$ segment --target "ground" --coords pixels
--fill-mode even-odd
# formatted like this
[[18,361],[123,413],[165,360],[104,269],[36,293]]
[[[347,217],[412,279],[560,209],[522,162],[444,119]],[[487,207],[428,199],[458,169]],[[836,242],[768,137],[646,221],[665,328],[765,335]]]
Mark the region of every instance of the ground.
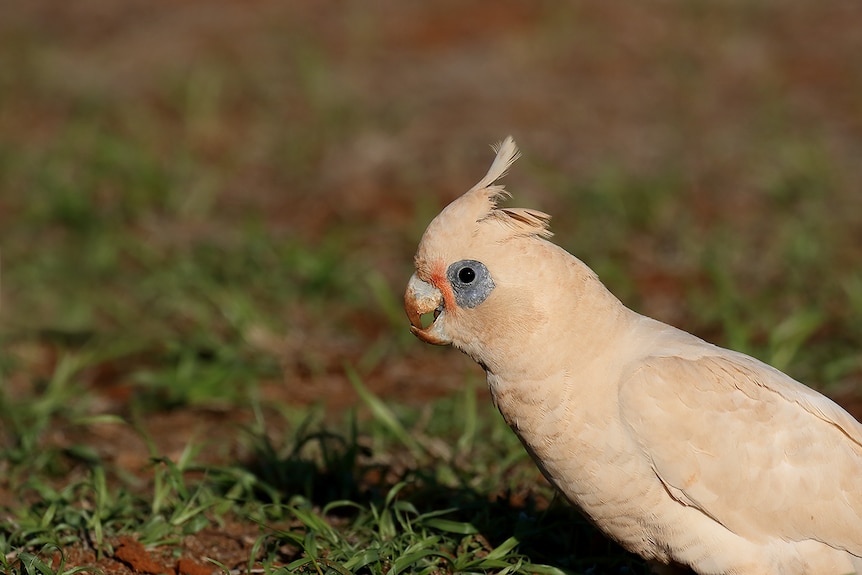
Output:
[[[360,421],[380,420],[348,375],[353,368],[372,395],[404,409],[429,446],[438,432],[423,419],[435,403],[471,390],[480,405],[489,403],[479,368],[455,351],[426,347],[411,337],[399,303],[426,222],[482,176],[492,156],[489,145],[513,133],[525,156],[506,181],[516,203],[550,212],[556,241],[591,265],[627,305],[723,345],[755,354],[837,399],[858,417],[862,414],[861,306],[862,210],[858,210],[862,146],[862,5],[843,1],[691,4],[680,0],[655,4],[453,1],[188,2],[87,0],[71,3],[5,2],[0,30],[0,241],[2,262],[0,507],[7,518],[54,493],[103,466],[109,486],[134,485],[145,494],[155,485],[154,458],[182,462],[192,441],[204,441],[196,466],[241,466],[260,475],[260,437],[285,447],[307,413],[337,428],[355,411]],[[231,516],[158,545],[139,546],[142,529],[113,527],[100,543],[76,540],[64,548],[63,566],[96,565],[106,573],[211,572],[210,557],[232,570],[249,566],[263,527]],[[470,504],[514,514],[547,507],[549,490],[527,461],[514,486],[479,493]],[[362,495],[389,488],[412,467],[363,437],[369,453],[350,488]],[[303,556],[286,542],[278,555],[282,565]],[[390,467],[380,476],[370,470],[384,459]],[[257,439],[236,439],[251,428]],[[606,549],[601,538],[586,547]]]

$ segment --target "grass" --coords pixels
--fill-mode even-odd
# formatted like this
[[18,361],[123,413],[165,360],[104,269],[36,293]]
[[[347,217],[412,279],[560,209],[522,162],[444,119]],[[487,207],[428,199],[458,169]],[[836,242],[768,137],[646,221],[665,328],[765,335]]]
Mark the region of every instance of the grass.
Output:
[[[153,443],[142,490],[141,477],[109,477],[119,470],[89,453],[85,444],[49,455],[52,460],[77,459],[75,472],[60,481],[27,452],[13,458],[8,450],[3,455],[8,465],[19,472],[15,496],[30,503],[15,509],[1,520],[4,570],[11,573],[72,573],[51,557],[74,545],[91,547],[100,555],[113,555],[117,535],[131,534],[148,548],[179,546],[184,537],[235,520],[257,527],[247,566],[274,572],[441,572],[564,573],[592,563],[588,560],[561,560],[546,550],[555,542],[567,546],[592,537],[591,528],[561,505],[539,511],[534,500],[515,507],[506,497],[501,486],[528,485],[537,479],[535,470],[500,419],[477,407],[472,388],[457,400],[434,402],[431,413],[395,413],[365,388],[354,371],[349,372],[373,418],[360,431],[354,415],[348,417],[341,429],[329,429],[323,412],[310,411],[296,428],[274,438],[268,432],[296,419],[284,414],[267,421],[260,406],[252,406],[259,418],[241,433],[251,455],[242,465],[207,465],[195,461],[206,443],[190,441],[175,460],[159,454]],[[117,417],[73,422],[73,425],[133,426]],[[460,411],[461,429],[439,430],[439,422],[452,412]],[[536,493],[550,498],[548,487]],[[619,564],[634,562],[622,555]]]
[[[643,35],[637,70],[631,70],[630,48],[605,40],[631,34],[587,9],[503,18],[467,35],[431,7],[402,38],[379,9],[360,7],[324,16],[290,4],[286,14],[181,11],[171,25],[118,14],[110,26],[70,8],[51,27],[37,12],[13,14],[0,27],[0,70],[0,570],[15,574],[132,573],[116,552],[131,537],[166,571],[184,558],[226,573],[640,573],[644,565],[604,539],[555,496],[489,402],[478,369],[454,351],[421,346],[407,331],[400,298],[419,235],[441,206],[480,177],[490,158],[485,145],[513,130],[525,153],[507,181],[518,203],[551,212],[556,241],[586,261],[626,304],[726,346],[753,354],[830,394],[850,396],[862,390],[859,183],[855,101],[830,83],[857,76],[829,68],[843,63],[841,37],[856,38],[851,17],[836,21],[823,41],[791,42],[795,22],[816,22],[822,14],[751,12],[733,3],[694,11],[670,2],[657,20],[670,22],[667,41]],[[811,45],[829,54],[815,83],[796,85],[799,71],[773,55]],[[487,47],[513,57],[505,74],[486,61]],[[561,73],[559,58],[590,73]],[[762,58],[733,57],[742,46],[752,47]],[[641,68],[656,82],[643,90]],[[584,46],[600,30],[601,43]]]

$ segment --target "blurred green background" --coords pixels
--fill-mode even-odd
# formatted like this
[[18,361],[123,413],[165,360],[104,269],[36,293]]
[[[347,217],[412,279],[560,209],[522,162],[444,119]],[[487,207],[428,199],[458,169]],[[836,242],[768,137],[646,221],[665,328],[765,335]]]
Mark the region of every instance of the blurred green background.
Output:
[[488,145],[512,133],[525,153],[507,182],[516,203],[551,212],[557,241],[597,270],[614,292],[635,309],[778,364],[813,385],[848,389],[860,386],[862,183],[862,38],[855,29],[862,9],[852,2],[666,3],[625,6],[543,2],[431,2],[405,5],[385,2],[85,2],[6,3],[0,28],[0,240],[2,248],[2,362],[6,393],[27,393],[41,374],[53,372],[59,351],[82,346],[101,356],[90,383],[180,403],[230,395],[265,380],[304,401],[350,393],[340,366],[349,360],[376,374],[372,385],[399,400],[455,388],[470,363],[411,342],[398,307],[418,236],[439,209],[481,177],[491,157]]
[[[862,53],[862,3],[833,0],[620,3],[485,1],[271,1],[0,1],[0,431],[7,473],[46,446],[86,446],[82,458],[107,458],[128,469],[147,457],[121,459],[131,440],[121,434],[80,435],[75,418],[138,417],[164,451],[179,450],[201,424],[248,418],[248,398],[293,410],[321,402],[334,414],[358,401],[344,368],[352,365],[371,391],[392,404],[417,405],[459,392],[471,381],[486,402],[480,370],[460,354],[419,344],[409,334],[400,301],[420,234],[434,214],[483,176],[492,157],[489,145],[512,133],[525,154],[505,181],[515,204],[550,212],[555,241],[588,263],[627,305],[713,341],[762,358],[853,408],[862,387]],[[15,475],[6,475],[0,503],[15,501]]]

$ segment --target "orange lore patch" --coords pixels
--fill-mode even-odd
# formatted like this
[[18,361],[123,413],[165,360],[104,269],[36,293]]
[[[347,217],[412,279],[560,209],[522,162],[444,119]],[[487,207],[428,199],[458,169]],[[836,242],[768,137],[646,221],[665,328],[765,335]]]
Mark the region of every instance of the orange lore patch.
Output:
[[442,260],[437,260],[433,265],[432,271],[430,279],[430,283],[440,291],[443,297],[444,305],[447,310],[452,310],[456,309],[454,295],[446,275],[446,269]]

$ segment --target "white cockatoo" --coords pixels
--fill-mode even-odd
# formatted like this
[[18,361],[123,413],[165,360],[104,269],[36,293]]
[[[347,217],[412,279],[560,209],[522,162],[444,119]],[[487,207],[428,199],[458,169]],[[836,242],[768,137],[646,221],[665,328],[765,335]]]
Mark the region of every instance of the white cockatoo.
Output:
[[[777,574],[837,575],[862,572],[862,425],[835,403],[774,368],[744,354],[724,349],[626,308],[584,263],[549,241],[548,214],[530,209],[499,207],[496,200],[508,195],[498,181],[520,154],[511,136],[501,143],[489,172],[478,184],[447,206],[427,227],[415,256],[415,272],[406,288],[405,305],[413,333],[427,343],[456,346],[484,368],[493,401],[548,480],[608,536],[648,560],[688,566],[700,574],[772,575]],[[434,313],[433,322],[423,327],[423,315]]]

